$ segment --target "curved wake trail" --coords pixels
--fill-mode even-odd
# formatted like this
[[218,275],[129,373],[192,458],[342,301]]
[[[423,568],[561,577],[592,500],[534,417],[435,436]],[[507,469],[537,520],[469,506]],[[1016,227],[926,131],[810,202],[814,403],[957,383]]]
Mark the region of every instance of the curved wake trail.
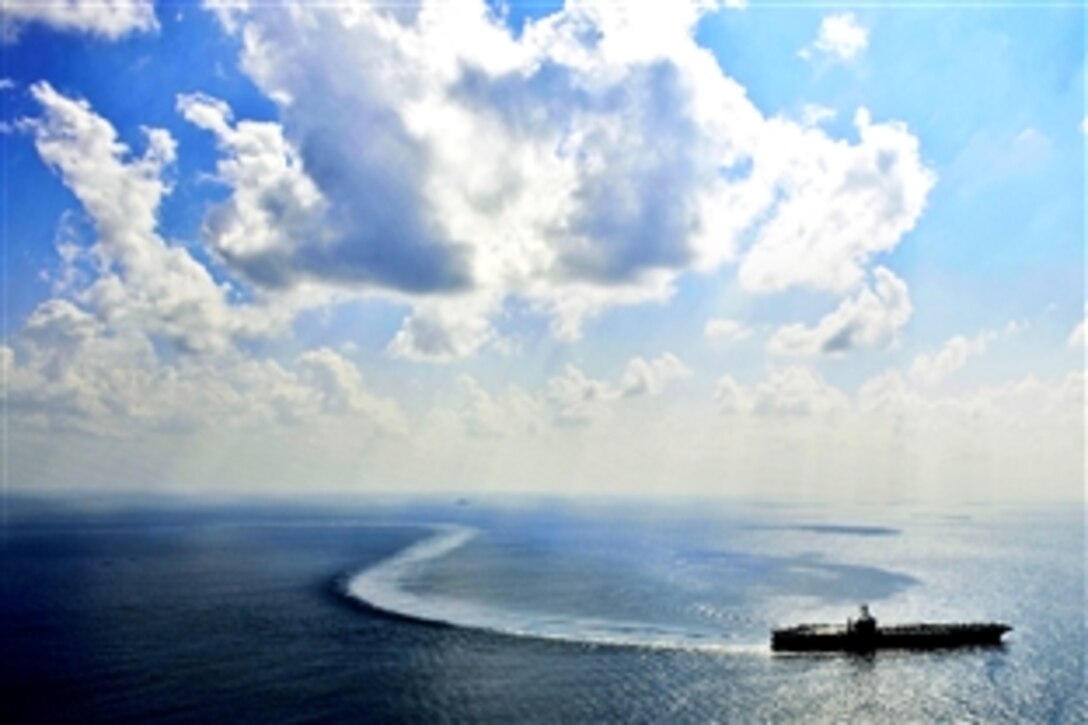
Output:
[[389,558],[351,577],[346,586],[347,595],[365,603],[378,610],[401,616],[432,622],[447,623],[446,614],[457,601],[449,598],[418,595],[403,588],[402,583],[406,578],[424,564],[442,557],[465,544],[478,533],[475,529],[452,525],[435,525],[431,527],[435,532],[433,536],[413,544]]
[[410,546],[387,559],[352,576],[346,584],[346,595],[383,612],[410,619],[512,636],[593,645],[726,653],[766,654],[769,650],[765,645],[740,644],[719,634],[643,623],[509,610],[486,604],[431,594],[418,594],[403,588],[406,579],[426,565],[449,554],[472,540],[480,532],[471,528],[455,525],[433,525],[434,535]]

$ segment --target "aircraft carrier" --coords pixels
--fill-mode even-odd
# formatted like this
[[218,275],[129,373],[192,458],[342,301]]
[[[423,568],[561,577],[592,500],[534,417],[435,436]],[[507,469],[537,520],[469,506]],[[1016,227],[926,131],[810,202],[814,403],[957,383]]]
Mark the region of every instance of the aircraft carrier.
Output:
[[919,623],[888,626],[879,626],[866,605],[861,605],[861,617],[844,625],[826,624],[807,624],[772,630],[771,650],[784,652],[829,651],[869,652],[881,649],[904,649],[927,650],[974,646],[993,646],[1002,644],[1002,636],[1013,628],[1009,625],[998,623]]

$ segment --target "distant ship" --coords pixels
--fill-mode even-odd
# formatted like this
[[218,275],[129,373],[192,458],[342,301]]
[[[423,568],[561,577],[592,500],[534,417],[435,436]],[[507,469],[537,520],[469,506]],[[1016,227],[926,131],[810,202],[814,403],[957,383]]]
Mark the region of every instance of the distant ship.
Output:
[[861,614],[857,620],[848,619],[846,625],[824,624],[804,624],[792,627],[772,630],[771,648],[775,651],[838,651],[867,652],[879,649],[936,649],[971,646],[992,646],[1001,644],[1001,637],[1013,627],[999,623],[973,623],[909,624],[890,626],[878,626],[877,621],[870,613],[867,605],[861,605]]

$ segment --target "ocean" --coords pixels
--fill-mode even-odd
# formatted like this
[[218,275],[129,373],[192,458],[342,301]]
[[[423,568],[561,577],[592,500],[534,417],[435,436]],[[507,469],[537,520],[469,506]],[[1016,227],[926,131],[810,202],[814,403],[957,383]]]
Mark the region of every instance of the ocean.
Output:
[[[5,722],[317,722],[1084,722],[1088,717],[1085,693],[1085,518],[1081,505],[1037,507],[980,504],[952,508],[912,504],[841,507],[742,501],[471,500],[234,505],[148,501],[104,504],[83,499],[43,501],[13,497],[8,503],[0,600],[0,714]],[[920,653],[782,655],[769,652],[769,628],[808,621],[843,621],[863,602],[884,622],[998,620],[1014,626],[1003,647]]]

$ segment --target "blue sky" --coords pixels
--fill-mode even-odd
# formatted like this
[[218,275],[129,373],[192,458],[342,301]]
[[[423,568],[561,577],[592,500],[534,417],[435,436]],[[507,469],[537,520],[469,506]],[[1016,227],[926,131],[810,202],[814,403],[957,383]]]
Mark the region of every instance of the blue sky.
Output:
[[[295,489],[299,471],[313,490],[535,490],[888,497],[966,495],[1070,497],[1083,493],[1085,11],[1075,4],[938,7],[930,4],[793,6],[788,4],[434,3],[349,7],[134,2],[117,7],[13,5],[4,11],[4,79],[5,409],[11,434],[10,485],[29,488],[94,486]],[[101,456],[117,447],[162,475],[117,479]]]

